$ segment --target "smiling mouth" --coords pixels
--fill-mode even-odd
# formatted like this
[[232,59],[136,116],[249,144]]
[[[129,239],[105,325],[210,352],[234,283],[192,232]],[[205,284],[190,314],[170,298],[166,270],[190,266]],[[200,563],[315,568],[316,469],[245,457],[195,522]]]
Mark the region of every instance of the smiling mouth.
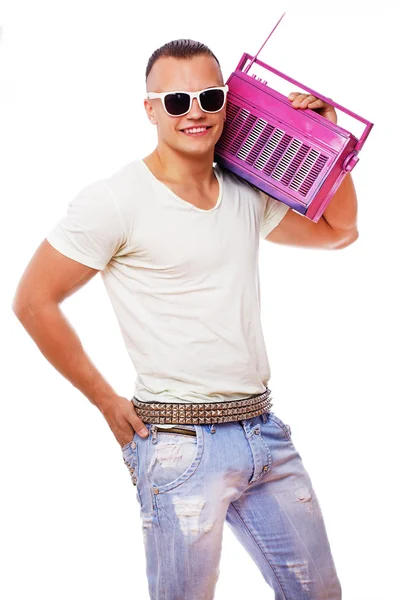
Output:
[[196,127],[186,128],[179,131],[187,135],[194,136],[199,136],[204,135],[213,127],[211,126],[203,126],[199,127]]

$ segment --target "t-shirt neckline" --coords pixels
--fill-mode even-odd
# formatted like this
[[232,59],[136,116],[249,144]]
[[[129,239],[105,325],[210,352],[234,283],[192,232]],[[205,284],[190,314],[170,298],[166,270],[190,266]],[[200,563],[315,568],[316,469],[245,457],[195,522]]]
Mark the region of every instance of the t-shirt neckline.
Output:
[[211,213],[218,209],[221,203],[223,194],[223,181],[222,174],[217,163],[213,166],[213,170],[215,174],[219,184],[219,192],[218,196],[217,201],[214,207],[210,209],[202,209],[197,207],[183,199],[176,194],[165,184],[157,178],[156,178],[152,172],[146,164],[143,159],[139,159],[139,162],[142,164],[146,171],[155,182],[182,204],[198,212],[203,213]]

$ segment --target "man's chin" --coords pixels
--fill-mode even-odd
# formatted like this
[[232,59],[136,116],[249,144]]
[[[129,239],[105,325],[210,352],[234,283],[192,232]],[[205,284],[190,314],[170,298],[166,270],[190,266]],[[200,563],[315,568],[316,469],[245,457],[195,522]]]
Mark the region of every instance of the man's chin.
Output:
[[177,149],[180,153],[188,156],[201,158],[200,157],[208,158],[206,157],[210,156],[214,156],[215,145],[205,145],[202,147],[199,145],[192,145],[180,145]]

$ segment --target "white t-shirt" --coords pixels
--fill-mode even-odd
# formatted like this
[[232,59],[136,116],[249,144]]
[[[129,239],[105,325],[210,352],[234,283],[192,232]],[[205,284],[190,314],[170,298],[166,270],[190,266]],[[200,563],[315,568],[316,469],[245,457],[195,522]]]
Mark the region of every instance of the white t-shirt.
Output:
[[241,399],[264,392],[270,378],[270,371],[260,319],[260,299],[258,258],[260,238],[264,238],[282,219],[289,207],[258,190],[215,162],[214,169],[220,188],[218,200],[214,209],[203,210],[180,198],[153,175],[141,158],[129,163],[107,178],[101,179],[85,187],[70,201],[67,211],[47,236],[48,242],[65,256],[99,270],[116,315],[129,354],[137,374],[134,395],[142,402],[220,402]]

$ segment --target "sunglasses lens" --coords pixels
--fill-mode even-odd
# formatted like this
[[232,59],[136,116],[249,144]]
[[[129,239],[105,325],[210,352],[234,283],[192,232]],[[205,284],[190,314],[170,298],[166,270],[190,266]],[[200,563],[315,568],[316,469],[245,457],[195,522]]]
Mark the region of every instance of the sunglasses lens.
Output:
[[202,108],[206,111],[213,112],[217,112],[223,107],[224,103],[224,94],[223,90],[217,89],[213,89],[204,91],[200,95],[200,99]]
[[190,103],[190,96],[185,93],[173,93],[165,96],[165,105],[166,109],[169,114],[174,116],[178,116],[188,111]]

